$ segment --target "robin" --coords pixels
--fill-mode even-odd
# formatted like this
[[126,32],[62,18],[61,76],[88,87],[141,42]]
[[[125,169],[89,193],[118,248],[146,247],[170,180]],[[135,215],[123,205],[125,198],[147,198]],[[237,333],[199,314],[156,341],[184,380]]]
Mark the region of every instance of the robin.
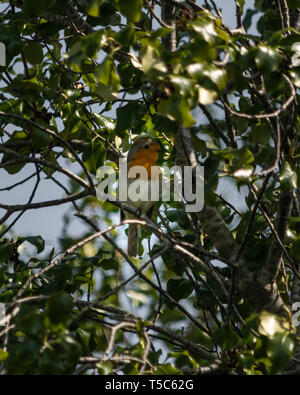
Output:
[[[138,178],[140,187],[142,190],[139,195],[141,198],[136,201],[131,200],[128,192],[127,203],[141,211],[141,213],[151,218],[152,215],[157,202],[151,200],[150,192],[152,187],[157,188],[157,181],[159,181],[161,174],[159,167],[157,165],[158,155],[159,157],[160,146],[157,140],[150,137],[143,136],[136,139],[128,152],[127,161],[127,183],[128,189],[133,182]],[[128,235],[128,255],[133,257],[137,255],[138,241],[138,228],[137,224],[129,224]],[[135,176],[131,175],[134,166],[141,166],[146,170]],[[134,218],[134,215],[121,211],[121,220]],[[150,169],[155,166],[152,171]]]

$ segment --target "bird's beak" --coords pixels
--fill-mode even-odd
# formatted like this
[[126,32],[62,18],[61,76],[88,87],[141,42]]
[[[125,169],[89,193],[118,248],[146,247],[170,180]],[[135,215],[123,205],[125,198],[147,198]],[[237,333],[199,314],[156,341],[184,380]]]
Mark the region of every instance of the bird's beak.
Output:
[[154,151],[158,153],[162,152],[161,147],[159,145],[155,145],[154,147]]

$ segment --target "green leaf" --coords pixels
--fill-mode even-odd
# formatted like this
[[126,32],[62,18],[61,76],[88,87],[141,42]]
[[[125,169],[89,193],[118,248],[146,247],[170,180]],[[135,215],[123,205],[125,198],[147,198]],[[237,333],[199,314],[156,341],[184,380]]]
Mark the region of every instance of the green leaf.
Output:
[[239,167],[247,165],[253,162],[255,158],[254,157],[253,153],[246,147],[244,146],[243,148],[234,151],[234,157],[236,161],[237,159],[237,167]]
[[37,253],[39,253],[43,251],[45,246],[45,242],[41,236],[29,236],[25,237],[20,237],[17,239],[23,242],[26,241],[35,246],[37,250]]
[[[200,84],[205,88],[208,89],[216,90],[217,92],[221,92],[225,89],[227,81],[227,75],[226,70],[216,67],[212,65],[208,65],[199,63],[194,63],[187,66],[187,70],[190,75]],[[210,80],[210,84],[208,80]]]
[[100,15],[100,7],[103,2],[103,0],[92,0],[89,5],[87,12],[87,14],[93,17],[99,17]]
[[242,135],[248,128],[249,124],[249,121],[247,119],[236,116],[233,116],[232,119],[237,129],[237,133],[238,135]]
[[298,67],[297,69],[295,69],[290,71],[290,76],[291,74],[293,84],[298,88],[300,88],[300,71]]
[[6,290],[8,291],[1,292],[0,295],[0,302],[5,303],[10,302],[14,294],[12,290]]
[[139,21],[141,16],[141,12],[143,4],[143,0],[129,0],[131,1],[125,0],[119,0],[119,4],[121,13],[125,16],[129,22],[134,22],[134,23]]
[[[133,27],[133,25],[129,24],[131,25],[128,25],[119,31],[116,36],[116,41],[123,46],[129,46],[134,43],[135,37],[135,31]],[[128,63],[126,64],[119,65],[122,67],[124,65],[125,67],[129,65]]]
[[172,250],[171,252],[165,253],[161,255],[164,263],[169,270],[173,272],[178,276],[182,276],[184,271],[184,270],[179,264],[178,260],[177,259],[176,260],[177,256]]
[[[4,169],[10,174],[15,174],[19,172],[25,165],[25,163],[23,162],[21,163],[20,163],[5,165]],[[4,154],[1,161],[1,164],[6,164],[4,163],[8,162],[15,160],[17,162],[16,158],[14,158],[11,154]],[[26,148],[26,151],[22,151],[22,155],[27,156],[28,153],[29,155],[29,152]]]
[[7,263],[7,262],[12,255],[14,250],[14,244],[15,243],[11,242],[0,246],[0,263]]
[[267,124],[263,123],[264,124],[259,124],[254,126],[252,129],[252,133],[256,142],[260,144],[268,145],[270,141],[271,135],[270,127]]
[[105,101],[110,102],[116,100],[118,97],[118,92],[113,89],[112,86],[107,86],[100,83],[97,83],[91,90],[91,91],[105,100]]
[[70,364],[72,365],[78,362],[78,359],[82,351],[80,344],[75,340],[73,336],[71,336],[68,334],[65,335],[59,339],[58,343],[62,349],[65,357]]
[[[50,152],[45,158],[46,161],[53,164],[54,165],[58,165],[56,158],[55,153],[54,151],[50,151]],[[51,167],[46,167],[45,165],[44,169],[46,174],[50,177],[56,170]]]
[[103,254],[102,258],[99,261],[100,266],[105,270],[118,270],[119,266],[119,262],[118,261],[114,259],[112,255],[107,253],[108,254]]
[[40,81],[35,77],[32,78],[27,80],[28,79],[23,79],[23,77],[21,76],[19,76],[14,79],[12,85],[10,86],[14,89],[26,91],[30,91],[28,93],[31,91],[40,92],[42,88],[42,85]]
[[[205,180],[205,186],[204,190],[205,198],[205,202],[208,204],[214,205],[215,203],[215,196],[216,198],[215,192],[217,188],[218,184],[219,178],[217,173],[213,173],[210,177]],[[205,163],[209,164],[209,160]],[[213,161],[213,163],[216,163],[218,161]]]
[[183,97],[189,97],[193,95],[193,91],[195,87],[195,84],[193,80],[182,76],[170,76],[170,79],[175,87],[177,92]]
[[[244,235],[248,225],[250,219],[251,213],[250,211],[246,211],[242,216],[242,218],[238,225],[235,229],[236,234],[236,238],[238,242],[242,242]],[[251,228],[251,232],[250,234],[253,238],[256,233],[263,233],[265,230],[267,226],[263,216],[258,214],[259,215],[256,215]],[[251,254],[249,257],[253,258],[256,257],[257,251],[256,249],[250,248],[249,251]]]
[[67,294],[62,291],[50,296],[47,304],[46,313],[50,320],[54,324],[65,324],[69,321],[73,306],[73,301],[70,295]]
[[280,177],[279,175],[280,184],[282,189],[288,191],[292,190],[297,187],[297,176],[296,172],[292,169],[290,164],[288,162],[284,162],[284,163],[280,171]]
[[49,146],[52,140],[50,135],[47,133],[38,128],[34,127],[32,127],[32,135],[31,133],[32,139],[32,144],[34,148],[40,148]]
[[242,95],[239,100],[239,108],[241,112],[246,112],[246,113],[252,110],[253,106],[253,105],[248,97],[243,97]]
[[96,56],[98,50],[101,46],[106,37],[102,35],[105,34],[101,31],[97,31],[95,32],[90,34],[86,36],[81,40],[82,48],[86,55],[91,58]]
[[65,367],[60,355],[52,349],[48,348],[46,348],[42,353],[40,359],[40,373],[43,374],[52,375],[56,375],[64,373],[65,369]]
[[114,130],[116,125],[115,124],[115,120],[106,116],[104,116],[101,114],[94,113],[94,115],[99,126],[103,128],[109,132],[110,133],[112,133]]
[[267,347],[267,355],[270,359],[272,365],[270,373],[275,374],[289,362],[294,354],[297,345],[296,336],[287,332],[283,332],[281,333],[276,333],[273,337],[268,338]]
[[280,39],[279,44],[280,48],[284,49],[286,51],[299,52],[299,48],[300,36],[299,32],[292,32],[292,33],[286,36],[284,36]]
[[0,349],[0,362],[3,362],[8,356],[8,352],[7,352],[2,349]]
[[297,238],[291,241],[292,245],[290,252],[291,256],[296,259],[299,259],[300,257],[300,238]]
[[132,64],[129,63],[125,64],[119,64],[117,67],[118,73],[121,80],[121,85],[125,88],[133,88],[137,85],[140,86],[141,84],[141,76],[143,75],[142,71],[136,68],[132,65]]
[[98,138],[94,138],[90,143],[86,145],[84,149],[82,158],[87,168],[92,174],[96,174],[98,168],[103,165],[104,161],[105,161],[106,153],[105,148],[102,142]]
[[161,99],[159,103],[158,113],[169,118],[170,120],[179,122],[184,127],[190,127],[194,125],[195,121],[191,114],[187,103],[185,99],[177,97],[170,99]]
[[288,7],[293,10],[295,10],[300,7],[300,0],[287,0]]
[[113,374],[113,365],[109,362],[100,362],[96,364],[98,372],[102,376],[104,376]]
[[196,33],[197,33],[197,37],[202,39],[202,40],[207,42],[208,44],[213,45],[217,43],[220,39],[216,30],[215,25],[213,21],[200,18],[196,19],[198,20],[193,21],[189,21],[187,24],[188,28],[192,30]]
[[117,97],[120,84],[120,79],[115,67],[113,60],[108,57],[95,69],[95,76],[98,82],[96,86],[95,92],[101,96],[108,101],[116,99]]
[[112,76],[112,74],[117,74],[115,70],[114,62],[113,61],[110,57],[106,57],[106,59],[99,65],[95,71],[95,75],[99,82],[100,82],[105,85],[110,85],[113,83],[113,79],[116,75]]
[[11,61],[12,61],[13,57],[19,55],[23,48],[24,44],[20,38],[20,35],[15,27],[15,24],[11,23],[12,24],[6,24],[2,23],[0,26],[0,32],[1,42],[5,44],[6,50],[6,66],[8,66]]
[[214,154],[218,157],[228,160],[231,163],[233,159],[237,162],[235,164],[236,168],[240,168],[245,166],[248,165],[254,161],[254,156],[252,152],[245,146],[240,149],[232,149],[226,150],[214,151]]
[[290,325],[288,321],[281,318],[268,312],[264,311],[260,313],[259,318],[259,322],[258,327],[257,329],[259,333],[265,336],[272,338],[275,334],[280,333],[285,333],[290,329]]
[[136,124],[138,119],[140,119],[142,111],[144,110],[144,107],[139,104],[138,102],[134,101],[130,102],[124,106],[117,109],[117,123],[115,131],[118,134],[123,132],[128,129],[132,128]]
[[159,365],[154,374],[157,375],[182,375],[182,373],[179,369],[175,368],[173,364],[169,363],[167,364]]
[[206,105],[213,104],[216,100],[218,96],[217,92],[213,90],[204,88],[205,87],[199,87],[199,103],[203,105]]
[[13,343],[9,345],[8,350],[8,356],[4,362],[4,365],[7,370],[8,374],[19,374],[32,373],[33,366],[36,364],[39,356],[40,346],[40,341],[35,339],[30,339],[26,338],[20,343]]
[[15,320],[16,320],[17,328],[21,331],[29,335],[37,336],[38,334],[42,332],[44,328],[42,315],[38,308],[36,308],[29,306],[24,305],[21,309]]
[[257,48],[256,50],[255,61],[257,66],[260,71],[264,73],[269,73],[273,72],[277,70],[279,66],[281,61],[281,57],[278,51],[269,46],[260,44]]
[[250,9],[247,9],[245,16],[242,23],[246,31],[251,27],[252,21],[252,17],[258,13],[258,10],[248,8]]
[[237,2],[239,5],[240,6],[239,15],[242,15],[243,14],[243,10],[245,2],[245,0],[237,0]]
[[193,144],[195,149],[199,152],[202,158],[204,158],[207,154],[207,148],[206,143],[205,141],[201,139],[197,136],[193,134],[192,137]]
[[169,353],[168,356],[170,358],[174,358],[175,360],[175,364],[176,368],[183,368],[188,367],[193,368],[197,368],[197,365],[194,359],[189,355],[188,351],[184,350],[186,351],[175,352]]
[[25,14],[31,17],[38,16],[40,16],[42,12],[46,11],[51,4],[56,0],[38,0],[40,1],[32,0],[24,0],[23,3],[23,10]]
[[169,210],[166,212],[166,216],[168,220],[172,222],[176,222],[182,229],[189,229],[191,225],[191,224],[184,210],[179,210],[181,209],[177,210]]
[[165,117],[155,114],[152,119],[154,123],[156,131],[157,130],[165,133],[166,131],[166,129],[169,133],[173,133],[177,130],[177,126],[176,122],[174,122]]
[[[148,45],[145,50],[145,51],[141,57],[141,61],[142,63],[140,67],[138,68],[141,69],[145,74],[149,74],[152,70],[155,73],[157,78],[157,72],[164,73],[168,71],[167,67],[156,53],[153,47],[149,45]],[[154,73],[153,76],[154,78]]]
[[167,292],[177,301],[187,298],[193,291],[193,287],[190,281],[185,279],[170,279],[167,284]]
[[83,350],[85,353],[89,353],[90,351],[90,346],[92,337],[90,332],[84,329],[80,328],[78,328],[76,332],[76,337],[79,342],[83,348]]
[[161,356],[162,352],[162,350],[160,349],[155,350],[155,349],[150,351],[148,356],[149,358],[149,360],[152,364],[157,365],[159,364],[159,360]]
[[104,45],[107,38],[103,30],[98,30],[98,31],[91,33],[86,36],[79,39],[72,45],[66,57],[70,62],[74,62],[76,65],[81,66],[81,63],[85,61],[87,57],[92,58],[96,56],[99,48]]
[[238,346],[240,338],[232,328],[230,324],[225,324],[213,334],[213,338],[217,344],[221,346],[223,350],[233,349]]
[[41,44],[37,42],[29,42],[24,48],[24,53],[26,58],[30,63],[34,65],[41,64],[43,60],[43,50]]

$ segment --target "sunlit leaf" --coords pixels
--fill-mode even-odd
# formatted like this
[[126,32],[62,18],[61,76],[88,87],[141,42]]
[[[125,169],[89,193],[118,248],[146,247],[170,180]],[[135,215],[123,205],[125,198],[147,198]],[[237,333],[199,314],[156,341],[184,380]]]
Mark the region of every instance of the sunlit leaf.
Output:
[[141,9],[143,4],[143,0],[131,0],[130,2],[126,0],[119,0],[119,3],[120,9],[123,15],[125,15],[130,22],[138,22],[141,16]]
[[286,190],[292,190],[293,188],[297,188],[297,175],[288,162],[285,162],[282,167],[281,169],[279,178],[280,182],[282,188]]
[[273,72],[277,70],[279,66],[281,59],[279,52],[272,48],[266,45],[261,45],[257,48],[256,52],[255,61],[259,70],[263,72]]

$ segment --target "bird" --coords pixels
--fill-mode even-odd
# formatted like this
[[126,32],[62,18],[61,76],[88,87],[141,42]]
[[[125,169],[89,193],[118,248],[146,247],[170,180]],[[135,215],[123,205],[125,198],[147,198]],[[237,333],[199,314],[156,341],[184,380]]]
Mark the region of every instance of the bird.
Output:
[[[127,183],[128,189],[133,182],[137,179],[139,179],[139,184],[141,187],[140,195],[141,199],[134,201],[130,198],[130,193],[127,194],[127,203],[131,206],[140,211],[140,213],[145,215],[151,218],[157,202],[155,201],[151,201],[150,190],[151,187],[156,188],[161,177],[161,172],[157,164],[159,153],[161,149],[160,145],[156,139],[148,136],[141,136],[136,138],[129,150],[127,157]],[[129,256],[134,257],[137,255],[138,243],[138,224],[129,224],[128,233],[128,248],[127,252]],[[130,174],[130,170],[135,166],[142,166],[147,170],[143,173],[139,174],[133,178]],[[131,214],[121,210],[121,220],[136,218]],[[154,167],[152,173],[151,172],[151,167]]]

